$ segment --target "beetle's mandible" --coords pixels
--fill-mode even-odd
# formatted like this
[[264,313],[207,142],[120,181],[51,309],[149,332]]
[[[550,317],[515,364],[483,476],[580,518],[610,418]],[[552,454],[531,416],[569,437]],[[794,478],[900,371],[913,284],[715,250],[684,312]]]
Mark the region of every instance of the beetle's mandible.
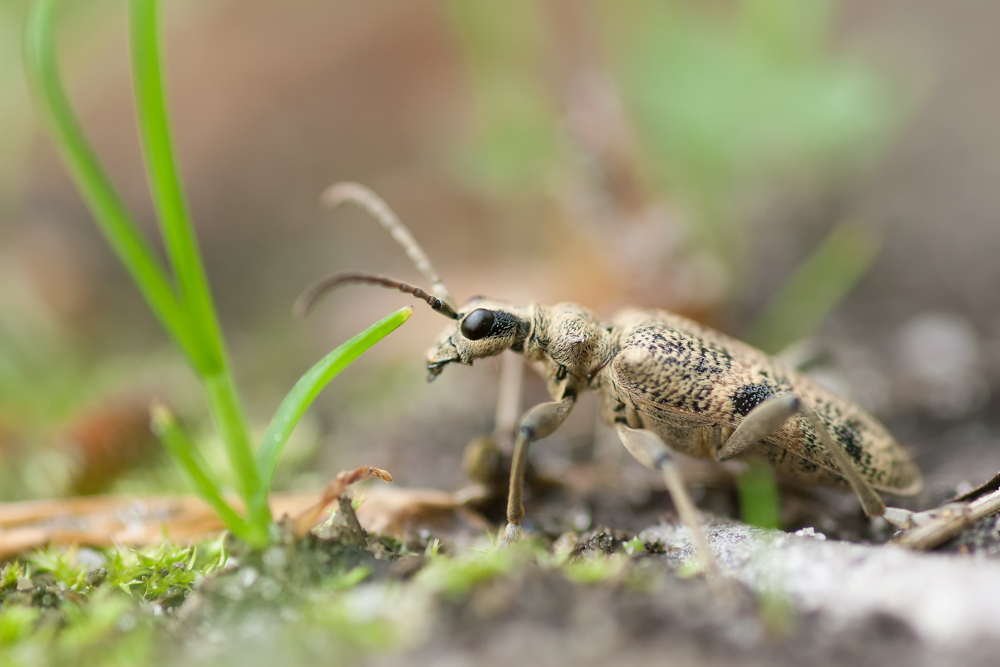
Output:
[[[394,236],[432,285],[430,293],[392,278],[360,272],[337,274],[318,282],[302,295],[297,307],[303,313],[328,289],[351,281],[390,287],[417,296],[453,321],[428,352],[427,365],[431,380],[451,363],[470,365],[476,360],[510,350],[521,354],[545,377],[552,400],[527,410],[517,427],[504,541],[517,539],[524,514],[521,489],[529,445],[551,434],[565,421],[581,392],[592,390],[603,396],[603,418],[615,427],[624,445],[643,465],[662,470],[680,515],[694,529],[698,518],[670,459],[670,449],[694,457],[718,460],[749,455],[767,458],[777,473],[810,484],[852,487],[868,516],[883,516],[897,525],[909,521],[910,512],[885,507],[877,491],[906,496],[921,491],[922,475],[904,448],[867,412],[757,349],[679,315],[662,310],[626,309],[604,323],[583,306],[565,302],[554,306],[518,305],[477,297],[458,308],[422,250],[388,206],[367,188],[353,183],[339,183],[323,194],[328,204],[351,200],[368,209]],[[699,549],[706,547],[698,529]]]

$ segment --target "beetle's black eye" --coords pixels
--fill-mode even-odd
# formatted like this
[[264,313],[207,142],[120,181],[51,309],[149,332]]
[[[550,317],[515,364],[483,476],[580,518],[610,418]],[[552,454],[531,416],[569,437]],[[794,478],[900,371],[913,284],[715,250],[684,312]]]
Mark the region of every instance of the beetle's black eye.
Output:
[[478,340],[488,336],[493,326],[494,320],[494,313],[489,310],[480,308],[475,310],[466,317],[462,323],[460,329],[462,334],[469,340]]

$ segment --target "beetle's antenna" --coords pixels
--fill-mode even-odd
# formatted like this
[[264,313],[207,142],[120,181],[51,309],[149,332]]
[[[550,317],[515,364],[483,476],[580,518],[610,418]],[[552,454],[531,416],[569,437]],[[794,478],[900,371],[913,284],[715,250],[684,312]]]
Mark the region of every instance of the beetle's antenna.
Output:
[[378,285],[410,294],[425,301],[434,310],[456,321],[459,317],[453,307],[439,298],[426,292],[420,288],[386,276],[359,272],[346,272],[332,275],[322,279],[309,287],[299,296],[295,303],[293,311],[296,316],[305,316],[323,295],[337,286],[348,283],[365,283]]
[[332,209],[344,202],[350,201],[360,206],[378,221],[404,249],[411,260],[431,284],[431,292],[439,299],[454,310],[455,303],[449,291],[436,273],[428,257],[408,229],[382,198],[365,186],[358,183],[345,181],[331,185],[321,194],[321,203]]

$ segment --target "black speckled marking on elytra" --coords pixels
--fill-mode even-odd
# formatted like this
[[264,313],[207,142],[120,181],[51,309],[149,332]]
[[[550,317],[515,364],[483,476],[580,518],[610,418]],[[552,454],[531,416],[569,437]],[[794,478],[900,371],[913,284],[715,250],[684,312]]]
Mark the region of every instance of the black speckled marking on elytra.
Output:
[[863,472],[867,472],[871,467],[871,455],[864,450],[862,438],[860,434],[861,424],[856,420],[850,420],[833,426],[833,434],[842,445],[852,459],[856,462]]
[[819,470],[819,466],[805,458],[801,458],[801,459],[798,465],[799,469],[804,472],[809,473],[814,473]]
[[669,364],[684,366],[699,374],[708,375],[716,375],[732,367],[732,357],[727,351],[676,331],[663,332],[662,327],[653,326],[638,328],[629,338],[631,342],[639,342],[646,347],[663,355],[663,361]]
[[720,378],[733,364],[732,354],[683,330],[665,328],[658,323],[636,327],[624,342],[623,348],[633,347],[642,350],[649,355],[652,364],[645,368],[633,368],[630,373],[630,390],[642,396],[649,397],[657,405],[695,414],[703,413],[711,409],[711,398],[713,390]]
[[734,410],[741,415],[745,416],[755,407],[772,396],[774,392],[768,385],[762,384],[748,384],[737,389],[732,398],[734,406]]

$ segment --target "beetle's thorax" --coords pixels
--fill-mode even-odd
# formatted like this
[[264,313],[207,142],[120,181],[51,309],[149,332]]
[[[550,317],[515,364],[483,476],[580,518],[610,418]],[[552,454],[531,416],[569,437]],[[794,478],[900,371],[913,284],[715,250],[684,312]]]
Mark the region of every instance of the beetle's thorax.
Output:
[[539,362],[545,369],[544,373],[551,395],[557,400],[569,393],[576,394],[589,387],[598,373],[613,357],[613,339],[608,328],[602,325],[590,311],[574,303],[561,303],[550,307],[535,306],[535,322],[530,336],[526,339],[523,349],[524,356],[531,361]]

